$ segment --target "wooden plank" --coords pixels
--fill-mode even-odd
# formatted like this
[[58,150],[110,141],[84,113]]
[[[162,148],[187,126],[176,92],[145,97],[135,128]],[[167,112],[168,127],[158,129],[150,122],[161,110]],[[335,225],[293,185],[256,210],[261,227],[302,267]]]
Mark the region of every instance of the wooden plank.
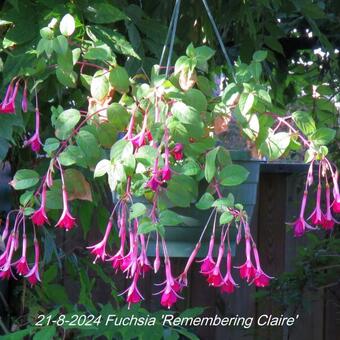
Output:
[[[259,191],[260,195],[258,221],[258,247],[260,255],[262,269],[270,276],[276,276],[280,274],[284,271],[285,243],[285,219],[286,221],[285,206],[286,188],[285,175],[276,173],[261,174]],[[272,299],[268,298],[256,304],[256,320],[261,314],[274,315],[280,315],[279,306],[272,301]],[[282,327],[261,327],[256,330],[256,335],[264,339],[282,339],[283,331]]]

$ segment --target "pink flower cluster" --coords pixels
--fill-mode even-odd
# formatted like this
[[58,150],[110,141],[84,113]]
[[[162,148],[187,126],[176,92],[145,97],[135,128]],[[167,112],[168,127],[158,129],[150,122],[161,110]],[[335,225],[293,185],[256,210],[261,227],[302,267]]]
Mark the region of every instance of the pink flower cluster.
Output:
[[[53,184],[53,164],[48,170],[46,175],[43,180],[40,191],[41,203],[39,209],[35,210],[31,217],[33,224],[37,226],[41,226],[49,222],[46,212],[46,195],[47,187],[51,187]],[[67,231],[73,229],[76,224],[76,220],[71,214],[69,208],[68,199],[68,195],[65,182],[63,170],[60,163],[57,158],[56,162],[60,172],[62,184],[63,212],[55,226]]]
[[[6,219],[5,227],[1,236],[4,243],[5,241],[5,248],[3,252],[0,256],[0,280],[8,279],[11,277],[15,278],[14,272],[18,275],[26,278],[33,287],[36,284],[41,281],[39,271],[39,263],[40,253],[39,244],[34,230],[33,244],[34,246],[34,262],[31,268],[29,266],[26,255],[27,249],[27,239],[25,217],[23,210],[16,211],[14,210],[9,212]],[[17,213],[12,228],[11,225],[11,214]],[[21,250],[21,255],[15,259],[15,253],[19,250],[20,244],[22,245]]]
[[[303,194],[299,216],[292,224],[294,229],[294,235],[298,237],[302,236],[308,230],[313,230],[320,226],[322,228],[329,231],[334,228],[335,223],[340,223],[334,218],[333,214],[340,214],[340,197],[338,181],[338,170],[334,164],[332,164],[325,156],[318,164],[318,176],[317,174],[318,182],[316,192],[316,199],[315,207],[313,211],[306,221],[305,214],[308,197],[308,189],[314,184],[314,169],[316,166],[316,162],[314,159],[310,164],[305,185],[305,189]],[[325,210],[322,209],[322,193],[323,189],[325,193]],[[331,184],[333,184],[333,188],[331,191]],[[331,198],[333,195],[333,201]]]

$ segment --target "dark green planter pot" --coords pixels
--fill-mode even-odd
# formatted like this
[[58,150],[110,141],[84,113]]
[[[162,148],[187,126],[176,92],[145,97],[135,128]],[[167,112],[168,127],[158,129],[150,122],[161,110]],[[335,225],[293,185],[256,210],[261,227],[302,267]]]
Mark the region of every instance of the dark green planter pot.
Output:
[[[166,227],[166,239],[169,255],[173,257],[188,257],[194,248],[209,217],[211,211],[203,211],[199,210],[193,205],[189,208],[177,208],[173,210],[182,215],[192,217],[198,221],[198,226],[172,226]],[[259,178],[260,168],[261,161],[250,160],[248,153],[243,151],[241,152],[230,152],[234,163],[241,165],[248,169],[249,173],[247,181],[239,186],[232,188],[234,187],[223,188],[223,192],[226,196],[229,192],[233,194],[236,202],[242,203],[250,219],[252,218],[256,202]],[[212,221],[211,219],[210,225],[207,230],[206,230],[198,257],[205,257],[207,252],[211,231]],[[155,246],[155,240],[152,239],[148,248],[148,255],[154,256]],[[203,194],[207,185],[203,185],[201,194]]]

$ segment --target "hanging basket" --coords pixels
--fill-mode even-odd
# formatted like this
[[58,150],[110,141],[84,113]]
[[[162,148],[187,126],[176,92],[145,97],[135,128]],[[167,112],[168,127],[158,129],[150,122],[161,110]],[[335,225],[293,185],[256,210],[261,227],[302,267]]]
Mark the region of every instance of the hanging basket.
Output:
[[[191,253],[200,237],[205,224],[209,217],[211,211],[206,211],[198,210],[193,203],[189,208],[179,208],[173,209],[179,214],[192,218],[197,223],[193,223],[186,225],[170,226],[166,226],[166,233],[165,237],[168,247],[168,252],[171,257],[188,257]],[[250,159],[248,151],[231,151],[230,153],[234,164],[239,164],[246,168],[249,172],[248,179],[242,184],[236,187],[229,187],[223,190],[225,197],[229,193],[233,194],[236,202],[242,202],[251,223],[256,202],[260,170],[260,165],[262,161]],[[197,257],[202,258],[206,256],[209,244],[209,237],[210,233],[205,233],[200,250]],[[148,256],[155,256],[155,239],[150,239],[149,243],[148,252]],[[204,193],[207,183],[201,183],[199,190],[199,196]],[[218,245],[218,241],[217,244],[215,251],[217,251]]]

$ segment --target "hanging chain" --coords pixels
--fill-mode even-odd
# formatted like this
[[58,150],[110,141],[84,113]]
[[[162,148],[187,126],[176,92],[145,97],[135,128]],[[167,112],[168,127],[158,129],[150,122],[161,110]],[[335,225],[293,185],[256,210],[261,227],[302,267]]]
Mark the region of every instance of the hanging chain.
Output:
[[[176,2],[172,14],[166,38],[160,59],[159,65],[161,66],[163,62],[165,55],[166,49],[169,48],[165,74],[167,76],[169,75],[171,59],[172,59],[173,51],[174,44],[177,26],[178,22],[181,0],[176,0]],[[204,6],[210,21],[223,54],[225,58],[230,69],[230,71],[234,81],[236,82],[236,79],[233,66],[230,58],[225,47],[221,36],[219,32],[216,24],[206,0],[202,0]],[[170,38],[170,43],[168,42]]]

